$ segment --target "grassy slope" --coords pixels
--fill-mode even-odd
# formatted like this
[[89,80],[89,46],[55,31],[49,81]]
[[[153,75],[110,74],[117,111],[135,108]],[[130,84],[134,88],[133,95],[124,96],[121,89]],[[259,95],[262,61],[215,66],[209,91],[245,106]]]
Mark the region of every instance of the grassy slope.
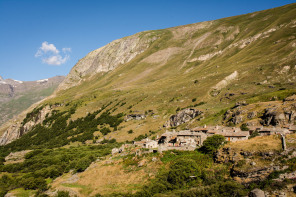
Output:
[[[295,83],[295,59],[293,55],[296,49],[292,45],[295,41],[296,34],[295,27],[295,19],[296,3],[278,8],[240,16],[232,17],[204,23],[205,28],[199,28],[200,24],[187,25],[168,29],[153,31],[161,37],[152,44],[150,48],[127,64],[122,65],[114,70],[107,73],[99,74],[90,78],[85,78],[85,82],[80,85],[67,90],[58,92],[58,96],[47,102],[52,103],[59,102],[63,103],[74,102],[81,103],[73,118],[84,116],[88,112],[96,110],[104,104],[114,100],[126,102],[125,106],[120,106],[115,113],[122,112],[127,114],[131,111],[141,113],[151,110],[159,116],[156,120],[149,116],[146,120],[130,122],[121,130],[112,136],[120,140],[132,139],[134,135],[125,135],[127,130],[131,129],[135,130],[137,134],[146,133],[150,130],[161,130],[164,122],[175,112],[178,107],[183,108],[203,101],[207,103],[198,107],[206,112],[206,118],[200,122],[195,122],[189,127],[201,124],[217,124],[221,123],[220,111],[229,108],[238,100],[250,100],[261,95],[271,95],[280,88],[294,89]],[[238,78],[223,88],[218,96],[214,97],[210,95],[214,86],[234,71],[238,71]],[[185,62],[203,55],[220,51],[224,52],[206,61]],[[165,60],[154,54],[168,55],[168,48],[178,51]],[[250,44],[243,48],[229,46],[236,44],[241,47],[243,41],[251,38]],[[226,93],[235,93],[230,99],[225,98]],[[290,71],[282,72],[284,66],[290,66]],[[259,33],[260,37],[256,41],[251,40]],[[147,56],[155,62],[146,61]],[[193,98],[197,98],[195,102],[191,102]],[[276,88],[269,88],[270,84]],[[128,109],[129,105],[134,107]],[[278,30],[272,32],[274,28]],[[198,79],[198,83],[193,82]],[[196,45],[200,40],[200,44]]]

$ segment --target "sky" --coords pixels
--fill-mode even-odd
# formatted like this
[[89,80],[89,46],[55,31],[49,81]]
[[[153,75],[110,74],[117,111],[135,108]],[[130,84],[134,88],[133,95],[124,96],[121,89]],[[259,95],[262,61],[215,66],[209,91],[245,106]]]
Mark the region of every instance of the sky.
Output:
[[0,75],[5,79],[10,78],[25,81],[29,81],[49,78],[58,75],[67,75],[73,66],[82,58],[92,51],[105,45],[114,40],[143,31],[161,29],[176,26],[206,21],[258,11],[276,7],[296,2],[296,0],[200,0],[83,0],[0,0]]

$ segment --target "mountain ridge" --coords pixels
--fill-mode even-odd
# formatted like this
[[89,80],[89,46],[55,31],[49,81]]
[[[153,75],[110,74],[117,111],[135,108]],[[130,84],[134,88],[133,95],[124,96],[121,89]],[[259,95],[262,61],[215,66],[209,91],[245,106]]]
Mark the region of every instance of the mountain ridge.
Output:
[[33,81],[23,81],[11,79],[6,79],[0,78],[0,105],[1,103],[0,112],[0,125],[7,121],[29,107],[32,104],[36,102],[41,100],[52,93],[57,86],[64,80],[64,76],[56,76],[51,78]]

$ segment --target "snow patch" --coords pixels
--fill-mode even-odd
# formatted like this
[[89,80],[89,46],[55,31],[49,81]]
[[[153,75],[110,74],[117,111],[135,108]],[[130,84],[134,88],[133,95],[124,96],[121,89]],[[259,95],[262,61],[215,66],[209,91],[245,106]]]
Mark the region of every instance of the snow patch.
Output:
[[19,83],[22,84],[23,82],[24,81],[15,80],[14,81]]
[[40,80],[37,80],[38,83],[41,83],[48,82],[48,79],[44,79]]

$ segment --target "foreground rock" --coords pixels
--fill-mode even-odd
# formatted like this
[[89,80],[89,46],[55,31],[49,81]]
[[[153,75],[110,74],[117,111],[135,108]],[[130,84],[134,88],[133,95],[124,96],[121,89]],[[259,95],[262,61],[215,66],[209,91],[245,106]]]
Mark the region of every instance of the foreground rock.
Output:
[[249,197],[265,197],[264,191],[261,190],[257,188],[253,190],[252,190],[249,195]]

